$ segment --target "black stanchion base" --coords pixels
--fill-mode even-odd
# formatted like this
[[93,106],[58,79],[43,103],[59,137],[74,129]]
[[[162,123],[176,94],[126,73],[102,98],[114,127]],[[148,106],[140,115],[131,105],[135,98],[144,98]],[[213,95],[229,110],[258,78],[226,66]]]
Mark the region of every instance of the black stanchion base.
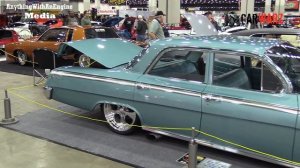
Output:
[[0,121],[0,125],[8,125],[17,123],[19,120],[16,118],[11,118],[7,119],[3,119]]

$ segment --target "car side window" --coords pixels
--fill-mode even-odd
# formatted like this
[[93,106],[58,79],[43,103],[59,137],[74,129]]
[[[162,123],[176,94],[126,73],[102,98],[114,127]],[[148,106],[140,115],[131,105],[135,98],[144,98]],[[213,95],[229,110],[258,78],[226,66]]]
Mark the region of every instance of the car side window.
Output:
[[248,56],[244,56],[232,54],[216,53],[215,56],[213,70],[213,85],[243,89],[248,90],[253,90],[263,92],[268,92],[277,93],[279,92],[284,88],[279,78],[275,75],[271,69],[260,60],[256,58]]
[[96,37],[98,36],[96,31],[94,30],[96,29],[91,29],[93,28],[89,29],[85,29],[85,35],[86,39],[98,38]]
[[73,33],[73,29],[70,29],[68,33],[67,41],[72,41]]
[[64,42],[66,39],[67,34],[68,30],[69,29],[62,28],[58,28],[60,29],[50,29],[46,32],[40,37],[39,41],[47,41],[60,42]]
[[153,75],[168,78],[174,78],[193,81],[204,82],[205,72],[206,58],[205,60],[206,56],[207,53],[199,51],[177,50],[173,50],[164,53],[155,64],[149,72],[150,75]]
[[7,30],[0,30],[0,39],[11,38],[13,35],[11,31]]

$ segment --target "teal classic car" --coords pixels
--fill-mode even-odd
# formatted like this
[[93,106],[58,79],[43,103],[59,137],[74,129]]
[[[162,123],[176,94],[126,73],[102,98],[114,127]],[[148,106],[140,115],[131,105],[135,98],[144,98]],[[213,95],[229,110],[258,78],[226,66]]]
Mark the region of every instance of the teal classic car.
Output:
[[[220,149],[280,164],[299,166],[300,158],[300,117],[299,113],[300,69],[300,50],[285,42],[279,40],[249,37],[210,36],[200,37],[182,37],[153,41],[148,48],[143,49],[131,43],[117,39],[95,39],[66,43],[67,45],[75,48],[83,54],[90,67],[61,67],[52,71],[46,83],[45,92],[48,98],[87,110],[92,110],[96,107],[101,107],[101,112],[112,130],[121,134],[127,134],[132,132],[137,128],[132,125],[141,125],[143,129],[153,132],[188,140],[189,140],[192,132],[178,129],[163,130],[159,127],[178,128],[194,128],[218,137],[253,149],[249,151],[242,147],[220,141],[202,134],[198,134],[197,139],[199,143]],[[102,65],[97,67],[91,66],[95,62]]]

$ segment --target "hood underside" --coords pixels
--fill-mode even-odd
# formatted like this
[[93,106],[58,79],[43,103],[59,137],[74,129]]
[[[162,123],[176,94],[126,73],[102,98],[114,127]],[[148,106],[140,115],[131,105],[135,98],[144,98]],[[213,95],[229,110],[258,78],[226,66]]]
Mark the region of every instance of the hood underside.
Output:
[[187,19],[191,25],[197,36],[215,35],[218,35],[218,31],[215,29],[214,25],[210,22],[206,16],[202,15],[195,14],[189,13],[183,15],[187,18]]
[[86,40],[69,42],[63,44],[69,46],[75,49],[108,68],[112,68],[122,64],[124,64],[132,60],[135,56],[141,52],[143,48],[140,47],[132,43],[125,40],[119,39],[103,39],[97,38],[99,39],[90,39]]

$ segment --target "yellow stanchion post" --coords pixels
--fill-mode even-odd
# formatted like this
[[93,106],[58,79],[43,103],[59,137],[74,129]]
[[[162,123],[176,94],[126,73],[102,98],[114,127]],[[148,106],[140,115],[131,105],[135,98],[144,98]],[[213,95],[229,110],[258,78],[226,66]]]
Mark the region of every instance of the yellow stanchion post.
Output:
[[4,106],[4,115],[5,113],[4,120],[3,118],[0,122],[1,125],[6,125],[13,124],[18,122],[18,119],[13,117],[12,118],[11,111],[11,107],[10,98],[8,96],[7,90],[5,90]]
[[192,127],[192,137],[189,143],[189,147],[188,168],[196,168],[197,166],[197,155],[198,145],[195,140],[196,132],[194,127]]

